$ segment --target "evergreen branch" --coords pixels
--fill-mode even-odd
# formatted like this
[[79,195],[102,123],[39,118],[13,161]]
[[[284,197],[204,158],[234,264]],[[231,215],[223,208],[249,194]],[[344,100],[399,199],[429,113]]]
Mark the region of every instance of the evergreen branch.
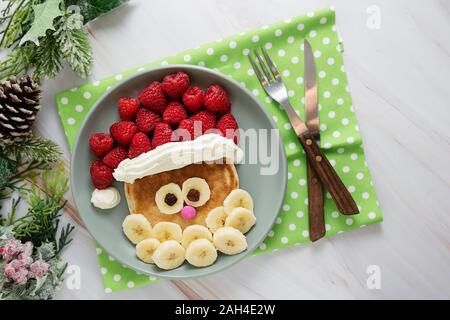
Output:
[[61,69],[61,53],[56,40],[51,31],[48,31],[46,36],[41,39],[39,45],[36,49],[34,60],[35,71],[34,72],[37,78],[43,77],[44,76],[52,78],[58,74]]
[[23,46],[16,45],[10,52],[6,59],[0,62],[0,79],[3,79],[11,75],[19,76],[27,72],[35,62],[36,45],[32,44],[27,44]]
[[48,164],[56,162],[60,157],[62,153],[59,146],[54,142],[50,140],[39,137],[31,137],[19,143],[5,146],[3,150],[4,154],[14,159],[19,163],[24,162],[28,163],[29,162],[36,161],[40,162],[44,164]]
[[[14,18],[18,12],[20,12],[22,6],[25,2],[27,0],[21,0],[17,5],[15,8],[14,12],[10,15],[8,23],[5,28],[5,31],[3,36],[0,41],[0,47],[5,46],[5,47],[9,47],[11,40],[10,36],[8,38],[9,33],[15,34],[15,29],[10,28],[13,24]],[[15,0],[11,0],[8,4],[8,5],[3,13],[9,13],[10,10],[16,1]]]
[[60,236],[57,242],[57,244],[55,248],[55,255],[58,256],[65,247],[71,243],[73,239],[68,237],[69,236],[75,228],[73,225],[68,224],[65,226],[66,227],[61,229]]
[[29,208],[27,213],[22,217],[14,220],[13,229],[15,237],[23,242],[30,241],[36,246],[46,242],[54,243],[54,247],[58,254],[66,246],[70,243],[69,235],[73,231],[73,227],[69,224],[64,227],[58,237],[58,231],[60,222],[61,210],[65,207],[66,202],[61,203],[63,196],[68,188],[68,181],[62,164],[58,164],[56,167],[48,169],[42,173],[42,190],[35,185],[32,188],[29,194],[28,202]]
[[21,201],[21,198],[19,197],[16,199],[12,198],[12,203],[11,208],[7,215],[5,220],[4,223],[5,226],[9,226],[13,225],[14,222],[16,217],[16,213],[17,207]]
[[87,34],[83,27],[83,17],[77,13],[63,16],[60,21],[58,28],[54,35],[59,46],[62,57],[67,60],[72,70],[82,77],[84,78],[88,76],[91,69],[92,53]]

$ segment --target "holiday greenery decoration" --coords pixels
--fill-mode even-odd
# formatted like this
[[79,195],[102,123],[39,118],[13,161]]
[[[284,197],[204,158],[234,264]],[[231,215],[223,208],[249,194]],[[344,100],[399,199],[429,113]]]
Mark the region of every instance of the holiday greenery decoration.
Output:
[[40,110],[40,105],[41,91],[35,80],[28,76],[24,76],[18,79],[14,75],[0,82],[0,144],[11,144],[22,141],[32,134],[31,128],[36,117],[36,113]]
[[[57,144],[50,140],[33,136],[32,128],[36,115],[40,108],[41,90],[39,86],[39,80],[44,77],[52,78],[58,74],[65,62],[80,77],[85,77],[90,73],[92,62],[92,52],[85,28],[86,23],[122,4],[128,0],[4,0],[0,16],[0,48],[9,49],[6,57],[0,64],[0,86],[0,211],[6,200],[10,200],[10,207],[6,215],[0,217],[0,299],[51,299],[63,280],[63,275],[67,264],[62,261],[60,255],[62,251],[71,241],[70,235],[74,228],[71,224],[60,226],[60,220],[65,203],[63,197],[68,188],[68,180],[64,166],[60,162],[61,152]],[[24,212],[19,212],[24,208],[21,204],[26,205]]]
[[53,141],[38,137],[31,137],[20,143],[8,146],[0,147],[0,201],[9,198],[13,192],[29,192],[31,189],[27,186],[33,179],[45,170],[49,169],[53,164],[59,160],[61,153],[60,149]]
[[66,61],[72,70],[82,77],[86,77],[90,73],[92,62],[92,52],[84,25],[88,22],[107,12],[125,2],[125,0],[8,0],[6,6],[0,13],[0,24],[6,25],[0,32],[0,48],[10,49],[9,55],[0,64],[0,79],[13,75],[21,75],[33,68],[36,78],[45,77],[54,78],[62,68],[63,61]]
[[[3,149],[0,159],[0,192],[5,192],[4,188],[19,191],[16,198],[12,197],[10,209],[6,216],[0,219],[0,299],[50,299],[63,281],[63,275],[66,265],[60,258],[61,251],[71,242],[70,235],[74,228],[71,224],[60,227],[60,219],[65,203],[63,197],[68,188],[68,179],[63,165],[51,162],[59,151],[54,149],[54,145],[40,138],[33,138],[26,141],[27,147],[8,150]],[[17,209],[22,200],[26,198],[27,210],[23,215],[17,215]],[[46,150],[54,155],[41,157],[42,153]],[[40,170],[40,185],[35,179]],[[10,182],[12,177],[16,177],[16,182]],[[17,169],[24,166],[28,169],[23,170]]]
[[32,5],[34,15],[34,19],[32,24],[30,28],[24,36],[20,39],[19,46],[29,41],[39,45],[39,38],[40,38],[46,35],[47,30],[55,30],[53,22],[55,18],[59,17],[63,15],[63,11],[60,10],[60,7],[62,0],[49,0],[39,4]]

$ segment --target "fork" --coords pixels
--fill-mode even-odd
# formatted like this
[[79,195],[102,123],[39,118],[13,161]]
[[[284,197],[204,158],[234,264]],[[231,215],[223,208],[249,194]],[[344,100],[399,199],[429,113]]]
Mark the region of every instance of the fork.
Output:
[[311,165],[324,185],[329,191],[340,212],[346,215],[357,214],[359,210],[353,198],[322,151],[320,147],[315,141],[313,135],[309,130],[306,125],[297,114],[290,103],[286,87],[279,72],[264,48],[261,48],[263,58],[255,48],[254,53],[258,62],[250,55],[248,56],[253,69],[258,79],[265,91],[270,97],[281,105],[286,112],[299,141],[304,150]]

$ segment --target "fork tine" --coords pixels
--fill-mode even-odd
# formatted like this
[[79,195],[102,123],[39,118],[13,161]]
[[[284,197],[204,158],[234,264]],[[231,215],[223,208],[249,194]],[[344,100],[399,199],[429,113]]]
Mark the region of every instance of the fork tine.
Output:
[[260,71],[256,63],[249,53],[248,57],[253,69],[254,70],[256,75],[260,82],[263,87],[268,83],[268,81],[265,77]]
[[267,63],[268,64],[273,75],[277,80],[281,79],[281,77],[277,69],[269,56],[264,48],[261,48],[263,54]]
[[256,56],[259,63],[269,83],[273,80],[273,76],[272,75],[267,68],[265,63],[263,60],[263,59],[258,52],[256,48],[254,51],[255,56]]

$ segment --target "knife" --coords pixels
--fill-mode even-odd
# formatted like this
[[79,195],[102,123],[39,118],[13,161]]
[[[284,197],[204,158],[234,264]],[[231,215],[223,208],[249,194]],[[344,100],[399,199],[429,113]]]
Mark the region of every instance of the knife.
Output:
[[[255,54],[262,69],[260,70],[255,61],[249,54],[248,56],[251,64],[261,84],[266,92],[273,100],[277,101],[286,112],[292,127],[293,128],[302,147],[315,172],[325,187],[327,188],[337,207],[340,212],[347,215],[359,213],[358,208],[350,193],[345,186],[328,159],[319,146],[315,141],[313,136],[306,125],[292,107],[289,101],[287,89],[275,65],[264,48],[261,48],[264,58],[261,57],[255,49]],[[317,99],[317,88],[316,90],[316,101]],[[263,60],[266,60],[267,67]]]
[[[336,204],[339,211],[345,215],[351,215],[359,213],[359,209],[351,195],[318,144],[314,140],[314,136],[296,114],[290,116],[288,111],[289,118],[298,121],[299,125],[295,121],[292,124],[295,129],[300,142],[304,148],[308,160],[316,174],[327,188]],[[305,84],[305,103],[307,101],[317,109],[317,86],[316,69],[311,46],[305,38],[304,44],[305,56],[305,80],[308,80],[308,85]],[[314,126],[315,123],[318,129],[318,117],[309,122]]]
[[[304,40],[304,72],[305,94],[305,119],[306,125],[313,137],[316,143],[320,146],[320,135],[317,92],[317,83],[315,65],[312,49],[308,41]],[[311,241],[316,241],[325,236],[324,206],[323,185],[313,168],[310,161],[307,161],[307,175],[309,226],[309,236]]]

